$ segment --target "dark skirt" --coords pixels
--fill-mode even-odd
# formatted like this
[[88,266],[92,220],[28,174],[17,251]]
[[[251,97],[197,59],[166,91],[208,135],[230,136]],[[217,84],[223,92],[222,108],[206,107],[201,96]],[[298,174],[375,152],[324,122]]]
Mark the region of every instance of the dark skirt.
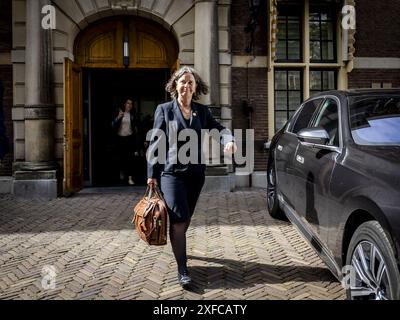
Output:
[[205,173],[191,172],[167,173],[163,172],[160,181],[160,187],[167,205],[170,221],[170,223],[177,223],[186,222],[190,220],[193,214],[205,180]]

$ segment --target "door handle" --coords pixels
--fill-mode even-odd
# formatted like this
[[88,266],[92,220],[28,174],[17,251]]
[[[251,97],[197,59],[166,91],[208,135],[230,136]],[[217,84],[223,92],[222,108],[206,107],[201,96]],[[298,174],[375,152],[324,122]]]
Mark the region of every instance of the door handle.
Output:
[[299,155],[298,156],[297,154],[296,159],[299,163],[304,164],[304,157],[303,157]]

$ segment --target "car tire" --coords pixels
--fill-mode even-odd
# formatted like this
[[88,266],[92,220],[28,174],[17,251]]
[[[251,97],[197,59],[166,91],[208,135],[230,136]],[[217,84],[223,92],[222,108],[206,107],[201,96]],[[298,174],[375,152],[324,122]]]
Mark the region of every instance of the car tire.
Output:
[[267,174],[267,208],[270,215],[272,217],[275,219],[288,221],[283,211],[280,209],[277,194],[276,176],[275,167],[273,162],[272,160],[272,164],[268,167]]
[[351,266],[354,271],[355,278],[353,284],[347,287],[346,291],[348,300],[400,300],[400,276],[399,271],[394,254],[393,246],[385,231],[377,221],[368,221],[359,226],[353,235],[348,248],[346,260],[346,265]]

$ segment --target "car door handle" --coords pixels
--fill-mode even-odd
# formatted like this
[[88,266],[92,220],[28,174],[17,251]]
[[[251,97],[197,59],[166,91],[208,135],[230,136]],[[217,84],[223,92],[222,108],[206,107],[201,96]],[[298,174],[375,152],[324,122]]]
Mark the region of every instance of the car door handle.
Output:
[[298,156],[297,154],[296,159],[299,163],[304,164],[304,157],[303,157],[299,155]]
[[283,150],[283,146],[279,145],[278,144],[277,148],[280,152],[281,151]]

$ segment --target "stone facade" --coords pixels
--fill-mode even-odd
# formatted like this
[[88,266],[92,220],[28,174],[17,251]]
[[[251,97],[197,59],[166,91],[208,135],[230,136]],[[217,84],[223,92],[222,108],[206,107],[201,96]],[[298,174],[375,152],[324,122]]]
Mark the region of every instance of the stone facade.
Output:
[[[231,110],[231,87],[230,22],[230,1],[201,1],[197,2],[188,0],[122,1],[89,1],[85,0],[57,1],[52,2],[56,9],[56,28],[52,33],[52,83],[55,108],[54,139],[54,158],[58,163],[60,168],[63,168],[64,146],[64,83],[63,62],[65,57],[74,60],[74,42],[79,32],[94,22],[109,17],[121,15],[139,16],[157,22],[171,32],[175,37],[179,45],[179,61],[181,65],[187,65],[196,67],[206,81],[211,84],[211,93],[202,102],[220,107],[220,120],[227,127],[232,127]],[[27,10],[27,6],[31,0],[12,0],[12,25],[13,29],[12,58],[14,78],[13,83],[13,119],[15,132],[14,141],[14,166],[17,171],[29,158],[31,151],[27,154],[31,143],[26,144],[26,138],[32,136],[27,131],[26,107],[27,103],[26,98],[28,94],[26,79],[30,78],[25,57],[27,53],[27,23],[30,19]],[[215,12],[215,18],[211,22],[213,32],[203,32],[204,22],[210,17],[210,12]],[[204,47],[209,42],[213,43],[208,53]],[[224,185],[232,185],[229,181]]]
[[[62,169],[64,153],[64,79],[63,61],[66,56],[74,61],[74,42],[79,33],[92,23],[108,17],[123,15],[139,16],[157,22],[169,31],[176,38],[179,48],[179,64],[197,67],[203,77],[212,84],[212,93],[203,99],[204,103],[220,107],[220,118],[223,124],[230,128],[255,130],[255,172],[251,180],[231,176],[232,181],[223,181],[220,185],[229,186],[265,186],[265,176],[267,157],[264,143],[272,138],[274,131],[274,78],[270,63],[270,30],[269,1],[260,1],[258,16],[251,16],[248,0],[216,0],[212,1],[176,0],[126,0],[122,1],[84,0],[67,1],[55,0],[51,2],[56,8],[56,29],[52,33],[52,83],[55,109],[54,130],[54,158]],[[400,87],[400,27],[397,17],[400,13],[400,3],[395,0],[388,0],[383,7],[373,0],[355,1],[357,13],[355,43],[355,59],[347,64],[339,58],[334,67],[338,70],[338,88]],[[7,159],[0,175],[11,175],[11,160],[14,165],[14,173],[27,160],[26,129],[27,64],[25,59],[27,42],[27,2],[32,0],[1,1],[0,20],[0,65],[0,76],[8,87],[5,102],[8,131],[13,145],[12,152]],[[252,17],[255,24],[254,41],[250,47],[252,33],[248,31]],[[338,40],[338,53],[341,39],[339,35]],[[208,15],[213,11],[215,7],[215,15]],[[305,71],[313,66],[306,65]]]
[[[267,163],[267,154],[263,147],[264,143],[268,140],[268,81],[267,74],[266,57],[268,53],[268,39],[267,34],[268,15],[267,2],[262,1],[257,19],[257,26],[254,33],[254,41],[251,53],[247,50],[251,41],[251,32],[244,32],[251,18],[248,1],[244,0],[239,0],[232,3],[231,35],[232,43],[233,66],[232,71],[232,90],[235,94],[232,97],[233,123],[233,128],[248,129],[254,129],[255,141],[255,171],[265,171]],[[249,109],[253,110],[249,115]]]
[[[65,57],[73,58],[73,49],[74,41],[78,33],[92,22],[116,15],[138,15],[158,22],[173,33],[179,42],[179,59],[181,64],[194,66],[195,62],[195,3],[189,0],[147,1],[141,1],[139,6],[134,5],[134,9],[112,6],[112,2],[100,1],[72,0],[74,1],[54,1],[57,11],[57,28],[53,33],[54,81],[54,90],[55,102],[57,110],[55,136],[56,141],[55,152],[56,159],[61,163],[63,156],[63,61]],[[25,57],[25,46],[24,39],[26,31],[25,26],[26,17],[25,10],[26,2],[22,0],[13,0],[13,26],[15,35],[13,45],[13,62],[15,75],[14,84],[14,123],[17,128],[18,142],[15,148],[16,161],[25,160],[25,151],[23,135],[23,108],[25,104],[24,95]],[[221,105],[229,109],[231,103],[230,82],[229,27],[230,1],[218,1],[218,48],[220,56],[220,99]],[[226,124],[232,119],[224,119]]]

